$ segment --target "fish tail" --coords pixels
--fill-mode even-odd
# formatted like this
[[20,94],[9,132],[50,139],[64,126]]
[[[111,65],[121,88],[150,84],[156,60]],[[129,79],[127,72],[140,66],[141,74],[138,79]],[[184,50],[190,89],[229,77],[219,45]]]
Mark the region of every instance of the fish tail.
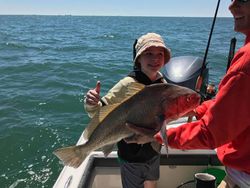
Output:
[[90,153],[88,152],[83,152],[81,146],[73,146],[64,148],[57,149],[57,150],[53,152],[64,164],[65,165],[70,166],[75,168],[79,167],[84,160],[87,156]]

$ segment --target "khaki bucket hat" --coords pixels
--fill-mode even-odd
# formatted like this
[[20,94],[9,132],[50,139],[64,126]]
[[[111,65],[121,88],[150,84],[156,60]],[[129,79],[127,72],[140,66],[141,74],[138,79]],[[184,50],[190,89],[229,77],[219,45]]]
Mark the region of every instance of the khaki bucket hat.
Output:
[[136,63],[139,56],[148,48],[153,46],[156,47],[160,47],[164,48],[165,52],[165,64],[169,61],[171,56],[171,52],[169,48],[167,48],[164,42],[164,41],[160,35],[155,33],[147,33],[139,38],[135,46],[135,57],[133,62]]

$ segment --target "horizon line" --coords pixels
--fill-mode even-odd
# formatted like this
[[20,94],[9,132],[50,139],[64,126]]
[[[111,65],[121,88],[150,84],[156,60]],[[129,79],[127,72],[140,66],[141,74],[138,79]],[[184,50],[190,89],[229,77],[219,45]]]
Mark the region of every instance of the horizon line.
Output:
[[[0,16],[74,16],[78,17],[76,16],[95,17],[178,17],[195,18],[213,18],[213,16],[177,16],[171,15],[167,16],[159,15],[151,15],[153,16],[147,15],[84,15],[68,14],[1,14],[0,12]],[[217,18],[232,18],[234,17],[228,16],[217,16]]]

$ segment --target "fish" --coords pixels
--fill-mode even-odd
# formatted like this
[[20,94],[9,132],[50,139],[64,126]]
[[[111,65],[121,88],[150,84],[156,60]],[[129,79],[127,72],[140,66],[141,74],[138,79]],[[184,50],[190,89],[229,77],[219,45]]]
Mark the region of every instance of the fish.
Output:
[[[173,84],[167,83],[159,83],[146,86],[137,82],[133,82],[127,85],[125,98],[122,102],[101,107],[90,121],[83,133],[83,137],[86,141],[84,144],[60,148],[53,152],[66,166],[70,166],[75,168],[79,167],[90,152],[101,149],[106,157],[112,150],[116,143],[123,139],[124,139],[134,136],[134,132],[129,129],[125,124],[128,123],[134,124],[139,126],[150,132],[157,132],[162,129],[166,129],[166,124],[177,119],[198,106],[200,102],[200,98],[199,94],[191,89]],[[156,143],[152,143],[152,148],[157,148]]]

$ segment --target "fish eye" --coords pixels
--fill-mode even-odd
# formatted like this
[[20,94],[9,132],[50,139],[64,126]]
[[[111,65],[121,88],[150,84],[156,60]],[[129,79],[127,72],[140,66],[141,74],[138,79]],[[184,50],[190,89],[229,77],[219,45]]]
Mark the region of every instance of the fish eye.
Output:
[[187,97],[186,100],[188,102],[192,101],[191,100],[191,97]]

